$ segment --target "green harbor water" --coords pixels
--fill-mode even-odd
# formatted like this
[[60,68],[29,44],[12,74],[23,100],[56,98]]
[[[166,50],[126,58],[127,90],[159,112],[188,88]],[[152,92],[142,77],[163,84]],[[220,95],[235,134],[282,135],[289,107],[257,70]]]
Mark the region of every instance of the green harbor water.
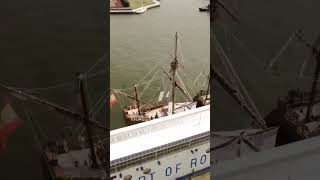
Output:
[[[210,44],[209,17],[209,13],[205,12],[199,12],[198,8],[208,4],[209,0],[176,0],[174,1],[161,1],[160,7],[151,9],[142,14],[136,15],[111,15],[110,20],[110,54],[111,61],[110,65],[111,69],[111,88],[120,89],[126,89],[124,92],[134,95],[133,84],[138,82],[151,70],[159,63],[166,68],[172,60],[170,54],[174,54],[174,38],[175,32],[178,32],[180,41],[183,58],[183,73],[187,76],[181,77],[193,96],[201,88],[205,88],[205,86],[198,85],[198,87],[194,86],[193,82],[201,71],[209,72]],[[116,104],[111,112],[111,129],[119,128],[126,125],[122,115],[122,106],[129,102],[119,95],[121,104]],[[144,100],[149,101],[149,97],[155,97],[160,91],[156,88],[156,81],[145,93]],[[164,73],[160,72],[158,76],[165,77]],[[141,86],[139,90],[141,92],[145,86]],[[160,67],[155,70],[161,71]],[[157,97],[153,100],[157,101]]]

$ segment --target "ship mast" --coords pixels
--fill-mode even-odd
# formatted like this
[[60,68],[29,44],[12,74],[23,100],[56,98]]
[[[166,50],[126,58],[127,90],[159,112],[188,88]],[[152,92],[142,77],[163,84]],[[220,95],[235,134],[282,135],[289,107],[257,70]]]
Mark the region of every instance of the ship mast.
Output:
[[178,67],[177,52],[178,35],[176,31],[175,38],[175,52],[174,59],[171,63],[172,77],[172,114],[174,114],[174,110],[175,94],[175,89],[176,83],[175,79],[176,71]]
[[205,102],[207,100],[210,88],[210,81],[211,79],[209,74],[208,79],[208,85],[205,98]]
[[[176,80],[175,82],[175,86],[178,87],[178,88],[186,97],[188,99],[191,101],[192,101],[192,97],[189,96],[184,88],[182,88],[182,87]],[[162,67],[161,69],[165,74],[166,75],[167,75],[170,81],[172,81],[172,77],[170,76],[168,72],[166,72]]]
[[135,92],[135,99],[137,104],[138,114],[141,115],[140,106],[139,105],[139,101],[137,89],[136,83],[134,86]]
[[89,114],[87,99],[87,93],[85,88],[86,86],[86,81],[83,80],[86,78],[84,74],[79,74],[78,77],[80,87],[81,99],[84,115],[84,123],[86,127],[88,142],[90,149],[91,158],[92,162],[92,168],[98,168],[97,158],[96,155],[94,147],[92,132],[92,130],[89,124],[90,115]]
[[90,147],[91,154],[92,166],[94,168],[98,168],[97,158],[95,152],[93,142],[91,127],[89,126],[93,125],[101,129],[109,131],[109,129],[105,128],[100,125],[95,121],[92,120],[90,115],[91,115],[88,110],[88,106],[86,98],[85,85],[84,78],[85,78],[83,74],[79,74],[78,77],[80,88],[82,105],[83,107],[83,115],[66,108],[48,101],[37,97],[35,96],[13,88],[0,84],[0,87],[5,89],[10,92],[15,96],[18,98],[21,97],[25,100],[31,100],[31,101],[45,106],[49,109],[69,117],[76,120],[80,120],[85,123],[87,133],[88,143]]
[[[246,89],[242,83],[240,78],[234,69],[231,63],[225,55],[224,56],[225,61],[226,59],[227,64],[227,68],[231,70],[232,75],[236,82],[236,84],[231,84],[215,69],[211,66],[210,70],[213,75],[213,79],[216,79],[218,82],[231,96],[233,98],[245,109],[254,120],[254,125],[258,127],[259,128],[266,128],[266,124],[262,116],[258,110],[257,108]],[[220,0],[212,0],[212,7],[210,8],[211,16],[211,36],[212,34],[211,41],[216,40],[217,44],[215,44],[212,42],[210,43],[218,46],[213,48],[216,48],[218,52],[220,48],[220,52],[224,53],[222,48],[215,36],[215,35],[213,31],[213,26],[217,19],[218,13],[218,8],[222,8],[224,11],[234,22],[239,23],[238,17]],[[253,107],[251,108],[244,100],[244,99],[241,94],[240,87],[244,93],[249,101],[249,104]]]

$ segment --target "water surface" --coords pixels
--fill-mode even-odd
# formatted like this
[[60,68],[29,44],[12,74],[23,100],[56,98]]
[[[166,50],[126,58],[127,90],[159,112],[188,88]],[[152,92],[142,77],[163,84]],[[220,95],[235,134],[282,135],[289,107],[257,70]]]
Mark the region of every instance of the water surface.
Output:
[[[137,15],[111,15],[110,19],[111,41],[110,39],[111,69],[111,88],[124,89],[132,88],[124,92],[133,93],[133,84],[138,82],[141,79],[158,63],[168,65],[172,60],[170,53],[174,53],[174,38],[175,32],[178,32],[181,38],[181,46],[184,62],[184,71],[187,77],[185,83],[190,85],[190,92],[194,94],[198,88],[193,88],[192,84],[198,74],[204,69],[208,71],[210,50],[209,20],[209,14],[206,12],[199,12],[198,8],[202,6],[207,5],[209,1],[205,0],[182,0],[166,1],[160,1],[160,7],[148,10],[147,12]],[[114,129],[125,126],[121,111],[121,106],[116,105],[111,113],[111,128]],[[146,93],[154,94],[153,89],[151,89]]]

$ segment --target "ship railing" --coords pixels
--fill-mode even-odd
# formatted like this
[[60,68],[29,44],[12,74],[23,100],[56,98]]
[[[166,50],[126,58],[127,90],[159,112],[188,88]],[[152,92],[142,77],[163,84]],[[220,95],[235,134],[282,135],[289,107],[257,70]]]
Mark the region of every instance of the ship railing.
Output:
[[110,169],[111,173],[119,171],[122,169],[133,166],[137,164],[141,164],[143,162],[154,159],[158,159],[158,158],[169,154],[183,149],[187,149],[196,145],[206,142],[210,141],[210,133],[209,131],[191,137],[176,141],[167,144],[154,148],[147,150],[118,159],[114,160],[110,162]]
[[191,114],[191,113],[181,115],[177,114],[177,116],[172,116],[172,118],[167,118],[166,120],[162,119],[163,120],[158,123],[154,123],[125,131],[123,131],[110,135],[110,144],[117,143],[121,141],[124,141],[133,137],[136,137],[157,132],[168,128],[169,127],[178,127],[182,124],[184,124],[188,126],[193,123],[194,119],[198,119],[200,116],[200,121],[202,121],[202,119],[206,121],[209,117],[209,112],[208,114],[209,109],[209,105],[207,108],[200,108]]

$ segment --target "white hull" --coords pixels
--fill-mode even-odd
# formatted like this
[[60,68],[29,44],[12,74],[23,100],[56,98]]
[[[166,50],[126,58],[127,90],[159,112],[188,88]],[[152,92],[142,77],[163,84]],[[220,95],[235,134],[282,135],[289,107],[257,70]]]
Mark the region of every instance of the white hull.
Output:
[[[169,180],[189,175],[194,172],[200,171],[205,169],[209,169],[210,165],[210,106],[207,106],[183,112],[169,116],[123,128],[112,131],[110,137],[110,141],[111,145],[110,149],[111,171],[110,179],[123,179],[131,175],[131,180]],[[149,169],[149,172],[142,171]]]
[[[116,177],[115,180],[122,180],[125,176],[130,175],[132,176],[132,180],[174,180],[177,178],[193,174],[195,172],[203,170],[210,167],[210,152],[206,152],[209,147],[209,142],[207,142],[202,145],[193,147],[192,149],[188,149],[183,151],[177,152],[172,153],[164,157],[160,158],[156,160],[148,161],[136,166],[131,167],[123,170],[119,172],[114,173],[109,177]],[[148,168],[152,170],[148,174],[144,174],[142,170],[140,169],[142,166],[144,169]],[[122,174],[122,178],[120,178],[119,174]],[[194,154],[190,151],[193,150]],[[197,149],[197,152],[194,150]],[[160,166],[158,163],[159,160]]]

